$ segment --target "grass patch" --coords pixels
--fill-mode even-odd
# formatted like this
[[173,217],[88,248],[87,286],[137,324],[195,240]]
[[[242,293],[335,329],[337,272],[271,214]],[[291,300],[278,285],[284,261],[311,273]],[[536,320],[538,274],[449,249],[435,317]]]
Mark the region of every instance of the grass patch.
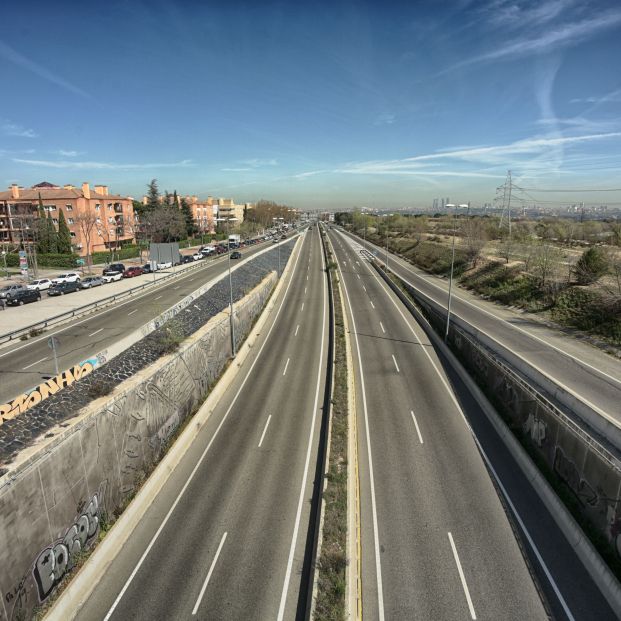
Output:
[[[330,449],[326,487],[323,496],[325,505],[321,549],[318,560],[318,586],[315,604],[315,619],[322,621],[332,621],[344,619],[345,615],[347,552],[347,506],[348,450],[348,391],[347,364],[344,323],[339,288],[336,282],[335,271],[329,268],[328,273],[332,281],[335,321],[334,368],[334,380],[332,402]],[[328,266],[334,262],[332,253],[322,231],[328,259]]]

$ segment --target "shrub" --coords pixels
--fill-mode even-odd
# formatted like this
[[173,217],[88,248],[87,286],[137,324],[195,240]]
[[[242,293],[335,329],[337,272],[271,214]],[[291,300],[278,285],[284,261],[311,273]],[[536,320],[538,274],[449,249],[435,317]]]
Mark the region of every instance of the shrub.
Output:
[[578,283],[582,285],[586,285],[594,283],[601,277],[607,273],[609,268],[609,260],[605,251],[599,247],[591,247],[584,251],[580,258],[577,262],[574,270]]

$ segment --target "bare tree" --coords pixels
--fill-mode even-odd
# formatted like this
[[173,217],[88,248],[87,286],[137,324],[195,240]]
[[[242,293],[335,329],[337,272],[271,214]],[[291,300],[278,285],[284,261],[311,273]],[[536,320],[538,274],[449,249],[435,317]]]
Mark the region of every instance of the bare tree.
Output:
[[88,270],[90,273],[92,264],[91,245],[91,240],[98,223],[97,221],[98,217],[88,206],[86,211],[82,211],[74,216],[74,221],[78,226],[82,235],[82,237],[86,245],[86,253]]
[[179,209],[162,206],[144,214],[141,220],[143,224],[148,237],[152,241],[158,243],[176,241],[184,238],[187,233],[185,222],[183,215]]
[[467,257],[471,263],[472,267],[476,267],[486,240],[486,234],[485,225],[480,218],[467,218],[460,224],[460,231],[465,245]]

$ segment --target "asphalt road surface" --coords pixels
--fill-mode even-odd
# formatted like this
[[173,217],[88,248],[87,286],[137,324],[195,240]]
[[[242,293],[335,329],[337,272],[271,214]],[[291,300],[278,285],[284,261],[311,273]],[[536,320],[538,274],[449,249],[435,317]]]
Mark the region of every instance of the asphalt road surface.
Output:
[[84,620],[228,619],[293,619],[305,598],[307,582],[303,577],[310,509],[327,363],[329,317],[326,281],[319,236],[316,228],[306,233],[295,267],[260,338],[224,396],[130,538],[128,546],[119,554],[90,598],[85,603],[76,618]]
[[[59,339],[58,362],[59,370],[62,371],[103,350],[157,316],[206,283],[225,272],[228,267],[226,254],[217,258],[204,260],[204,266],[172,280],[143,295],[118,304],[59,327],[50,329],[42,335],[23,342],[19,341],[0,349],[0,404],[36,386],[45,379],[56,374],[53,355],[47,344],[48,338],[53,335]],[[243,249],[243,259],[248,257],[265,248],[265,243]],[[28,306],[24,306],[19,312],[28,312]],[[78,297],[80,293],[70,294]]]
[[[359,436],[361,503],[362,593],[364,618],[379,619],[546,619],[549,613],[560,619],[609,619],[616,618],[559,530],[475,403],[453,373],[446,370],[426,336],[396,296],[339,232],[330,231],[345,292],[345,305],[349,314],[357,391],[356,396]],[[534,543],[531,548],[512,511],[508,515],[473,435],[474,433]],[[543,565],[535,556],[542,554]]]
[[[621,428],[621,362],[584,344],[577,342],[561,333],[547,329],[541,323],[477,300],[472,295],[453,287],[452,313],[493,338],[535,367],[539,369],[556,383],[575,395],[601,415]],[[387,266],[399,276],[413,285],[427,296],[446,308],[448,296],[448,281],[424,273],[390,252]],[[385,251],[355,236],[357,242],[375,253],[380,261],[385,261]]]

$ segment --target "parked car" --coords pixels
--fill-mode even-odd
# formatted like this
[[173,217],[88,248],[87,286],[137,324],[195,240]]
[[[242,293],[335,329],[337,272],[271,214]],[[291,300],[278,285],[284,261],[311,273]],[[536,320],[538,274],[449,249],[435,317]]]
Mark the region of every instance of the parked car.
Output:
[[51,280],[47,278],[35,280],[28,284],[27,287],[28,289],[40,291],[49,289],[52,284]]
[[0,298],[7,300],[11,298],[16,292],[24,288],[24,286],[20,284],[12,284],[2,287],[0,290]]
[[241,252],[237,251],[233,251],[230,256],[231,259],[241,259],[242,257],[242,256]]
[[103,275],[113,274],[116,273],[123,274],[126,269],[125,265],[121,263],[113,263],[106,267],[103,271]]
[[197,252],[192,255],[191,254],[193,261],[197,261],[203,259],[203,255],[201,253]]
[[286,234],[282,234],[280,238],[282,240],[286,239]]
[[144,272],[142,268],[138,266],[128,267],[122,274],[122,278],[129,278],[137,276],[142,275]]
[[20,306],[25,303],[39,301],[41,298],[41,294],[39,290],[26,288],[21,289],[16,291],[10,296],[12,297],[6,299],[6,304],[9,305],[15,306],[19,305]]
[[121,272],[114,272],[107,274],[103,274],[102,279],[104,283],[108,283],[121,280],[123,273]]
[[193,256],[191,255],[183,255],[181,259],[181,264],[193,263],[194,261]]
[[78,291],[79,287],[78,282],[74,281],[63,281],[65,282],[54,283],[48,290],[48,296],[56,296],[74,292]]
[[94,287],[103,285],[104,283],[102,277],[96,276],[89,276],[81,280],[79,284],[81,289],[89,289]]
[[156,264],[157,269],[160,270],[165,269],[172,268],[172,262],[168,261],[169,262],[160,262]]
[[156,271],[153,267],[151,263],[147,263],[142,266],[143,272],[144,273],[151,273],[154,271]]
[[81,280],[82,276],[79,272],[66,272],[59,275],[52,279],[52,284],[58,284],[64,282],[72,282],[76,283]]
[[204,246],[199,249],[199,252],[204,256],[208,256],[215,253],[215,248],[212,246]]

